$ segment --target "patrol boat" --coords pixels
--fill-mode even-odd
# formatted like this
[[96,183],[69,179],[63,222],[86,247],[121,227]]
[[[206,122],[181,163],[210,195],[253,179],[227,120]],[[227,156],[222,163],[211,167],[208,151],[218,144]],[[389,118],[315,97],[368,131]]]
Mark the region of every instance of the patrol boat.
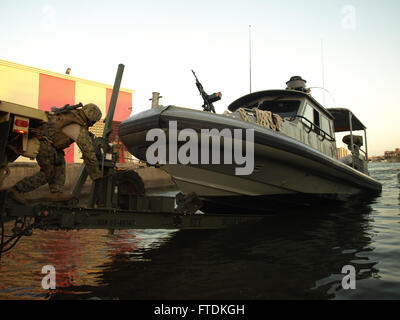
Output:
[[[343,108],[327,109],[312,97],[304,79],[296,76],[288,80],[286,89],[261,91],[248,94],[231,103],[223,114],[208,112],[213,110],[212,101],[206,101],[209,96],[203,93],[205,111],[196,110],[173,106],[162,106],[145,111],[131,117],[122,122],[119,128],[119,135],[123,143],[133,155],[141,160],[146,161],[146,152],[153,141],[146,141],[146,134],[150,129],[159,128],[166,133],[166,143],[170,142],[171,123],[175,123],[175,135],[188,128],[193,130],[199,135],[199,150],[203,151],[200,141],[204,129],[230,130],[241,129],[254,129],[254,160],[252,173],[245,175],[236,175],[236,163],[228,164],[176,163],[172,161],[160,164],[161,168],[170,174],[181,191],[185,193],[195,192],[204,202],[202,212],[223,213],[259,213],[280,211],[284,207],[296,208],[333,201],[342,203],[356,196],[380,194],[382,187],[380,183],[368,175],[368,152],[366,144],[366,128],[358,118],[348,109]],[[350,156],[339,160],[338,156],[335,133],[348,132],[342,141],[348,145]],[[355,135],[355,131],[361,131],[361,135]],[[224,144],[221,137],[221,149]],[[178,141],[178,146],[185,144]]]

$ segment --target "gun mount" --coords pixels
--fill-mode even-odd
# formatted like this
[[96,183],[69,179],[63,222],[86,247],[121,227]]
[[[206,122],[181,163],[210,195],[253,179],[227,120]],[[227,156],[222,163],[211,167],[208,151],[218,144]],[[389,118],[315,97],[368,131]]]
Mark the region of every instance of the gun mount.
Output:
[[222,95],[221,92],[214,93],[210,95],[207,94],[204,90],[202,85],[198,79],[194,71],[192,69],[192,72],[196,80],[196,85],[203,99],[203,103],[202,107],[204,111],[206,111],[216,113],[215,110],[213,103],[214,102],[221,100]]

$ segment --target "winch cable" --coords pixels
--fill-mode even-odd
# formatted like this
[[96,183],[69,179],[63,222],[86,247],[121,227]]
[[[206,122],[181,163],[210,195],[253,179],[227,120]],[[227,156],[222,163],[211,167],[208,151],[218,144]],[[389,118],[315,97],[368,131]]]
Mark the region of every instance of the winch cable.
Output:
[[[3,254],[9,251],[16,245],[23,235],[27,234],[27,230],[28,232],[30,227],[25,227],[26,221],[26,216],[23,221],[24,222],[17,220],[15,222],[15,226],[18,224],[16,223],[22,222],[22,226],[19,232],[16,232],[17,229],[14,227],[13,232],[14,234],[11,236],[7,236],[10,238],[6,241],[4,241],[6,236],[5,235],[5,231],[4,222],[1,218],[1,232],[0,253],[0,260],[2,255]],[[14,239],[15,241],[7,248],[5,248],[8,244],[12,242]]]

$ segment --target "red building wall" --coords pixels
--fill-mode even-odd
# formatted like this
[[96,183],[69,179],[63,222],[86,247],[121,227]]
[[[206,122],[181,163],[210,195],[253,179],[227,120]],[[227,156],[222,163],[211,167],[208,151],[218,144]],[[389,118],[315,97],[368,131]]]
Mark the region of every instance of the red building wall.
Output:
[[[44,74],[39,74],[39,96],[38,107],[40,110],[49,111],[53,106],[57,107],[61,107],[67,104],[74,105],[75,99],[75,81],[56,77]],[[74,162],[74,144],[65,149],[65,158],[66,162]]]
[[[132,110],[132,94],[127,92],[121,92],[120,90],[118,97],[115,111],[113,120],[121,122],[122,121],[129,117]],[[112,94],[112,90],[107,88],[106,91],[106,112],[108,112],[108,110]]]
[[[39,73],[39,96],[38,107],[40,110],[49,111],[53,106],[58,107],[62,107],[66,104],[75,105],[75,88],[76,84],[74,80],[66,79]],[[114,121],[119,123],[130,116],[132,109],[132,93],[128,92],[120,91],[118,96],[117,103],[114,115]],[[63,151],[65,151],[65,159],[68,164],[74,162],[74,145],[72,145]],[[103,98],[106,102],[106,112],[108,112],[108,107],[111,99],[112,89],[106,88]],[[117,128],[112,128],[117,132]],[[106,113],[102,116],[105,117]]]

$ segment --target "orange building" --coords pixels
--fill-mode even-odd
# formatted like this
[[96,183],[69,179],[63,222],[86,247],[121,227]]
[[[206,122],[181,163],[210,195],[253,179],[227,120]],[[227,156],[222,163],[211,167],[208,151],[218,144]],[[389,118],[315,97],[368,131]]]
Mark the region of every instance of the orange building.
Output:
[[[80,102],[84,104],[89,103],[95,103],[101,110],[104,118],[106,116],[112,92],[113,86],[97,82],[74,77],[66,74],[62,74],[35,68],[3,60],[0,59],[0,100],[12,102],[47,111],[52,107],[62,107],[66,104],[74,105]],[[132,109],[132,96],[133,90],[121,88],[119,94],[115,111],[113,127],[114,131],[111,136],[112,141],[116,134],[116,130],[120,122],[130,116]],[[82,162],[81,153],[76,144],[72,144],[69,148],[65,150],[65,158],[67,162]],[[91,131],[96,134],[101,134],[104,123],[100,120]],[[123,150],[121,150],[122,162],[125,156]]]

